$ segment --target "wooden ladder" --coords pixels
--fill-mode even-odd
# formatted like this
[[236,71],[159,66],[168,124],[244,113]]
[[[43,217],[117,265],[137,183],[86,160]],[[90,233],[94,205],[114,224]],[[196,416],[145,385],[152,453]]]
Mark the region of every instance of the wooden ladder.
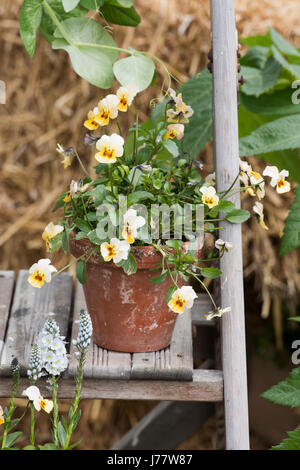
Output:
[[[115,445],[113,449],[174,449],[216,411],[218,425],[218,448],[249,450],[249,439],[245,339],[241,230],[239,225],[223,223],[222,238],[231,242],[235,248],[221,259],[222,274],[219,287],[219,304],[223,307],[231,306],[231,312],[225,315],[220,322],[207,322],[203,316],[212,308],[206,295],[200,295],[191,311],[178,318],[170,347],[160,352],[131,354],[108,351],[94,345],[89,348],[84,372],[85,378],[81,397],[93,399],[160,400],[160,404],[156,407]],[[37,334],[42,327],[50,312],[54,312],[62,334],[66,336],[72,353],[72,341],[77,335],[79,311],[86,306],[81,285],[77,284],[73,290],[72,274],[62,273],[41,289],[35,289],[27,283],[28,271],[21,270],[16,281],[14,271],[0,271],[0,397],[9,397],[11,387],[10,362],[16,356],[21,364],[20,394],[27,385],[26,369],[31,348]],[[236,46],[234,0],[211,0],[212,45],[213,55],[213,110],[214,132],[214,159],[218,191],[226,189],[233,181],[239,169],[237,110]],[[73,397],[75,362],[71,360],[69,367],[59,385],[59,398]],[[231,199],[239,208],[239,198],[238,194]],[[215,343],[220,346],[215,359]],[[212,368],[216,362],[220,370]],[[220,335],[216,324],[221,324]],[[42,393],[47,394],[46,390],[41,387]],[[198,360],[200,367],[194,367]]]

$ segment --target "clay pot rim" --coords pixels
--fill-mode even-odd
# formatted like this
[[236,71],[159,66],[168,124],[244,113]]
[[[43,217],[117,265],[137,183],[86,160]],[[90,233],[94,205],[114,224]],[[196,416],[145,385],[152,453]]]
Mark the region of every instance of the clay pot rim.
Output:
[[[135,256],[137,264],[137,269],[150,269],[154,267],[161,262],[162,256],[152,245],[141,245],[139,246],[131,245],[131,249],[130,252]],[[94,245],[87,239],[83,239],[79,240],[70,240],[70,251],[72,255],[77,257],[81,255],[86,251],[90,250]],[[99,265],[104,268],[106,267],[117,269],[121,268],[112,261],[105,263],[101,262],[99,256],[95,253],[89,258],[88,263]],[[199,259],[201,252],[201,248],[196,252]],[[183,246],[187,248],[190,242],[186,241]]]

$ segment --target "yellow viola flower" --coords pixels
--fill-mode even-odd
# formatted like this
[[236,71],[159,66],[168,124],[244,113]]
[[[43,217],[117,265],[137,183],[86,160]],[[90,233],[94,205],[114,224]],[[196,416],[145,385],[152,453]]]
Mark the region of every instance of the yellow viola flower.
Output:
[[185,309],[189,309],[193,307],[194,299],[198,297],[197,296],[194,290],[191,286],[183,286],[175,291],[173,294],[171,299],[168,303],[169,308],[174,312],[180,314],[184,313]]
[[73,148],[71,147],[67,149],[64,149],[62,145],[58,144],[57,143],[56,151],[61,155],[62,155],[63,159],[61,162],[63,165],[65,170],[67,168],[71,165],[71,156],[73,152]]
[[133,85],[129,85],[126,87],[120,87],[117,91],[116,96],[118,97],[119,101],[118,105],[117,106],[118,110],[122,112],[126,112],[128,108],[132,103],[133,100],[137,93],[136,87]]
[[172,139],[177,138],[175,139],[180,140],[183,138],[184,134],[184,125],[182,124],[171,124],[167,126],[167,133],[165,134],[164,139]]
[[68,191],[66,195],[63,199],[64,202],[66,203],[70,202],[71,198],[71,191]]
[[124,139],[117,134],[113,134],[110,136],[104,135],[97,141],[96,145],[96,149],[100,151],[95,154],[95,159],[100,163],[104,163],[108,164],[115,163],[119,157],[122,157],[124,150],[123,148],[124,144]]
[[289,176],[289,171],[283,169],[280,173],[276,166],[267,166],[264,171],[262,175],[271,177],[271,181],[270,183],[272,187],[276,187],[276,189],[277,193],[281,194],[290,191],[291,187],[290,183],[287,181],[285,181],[285,178]]
[[101,126],[105,126],[109,124],[109,120],[111,119],[115,119],[117,117],[118,113],[118,109],[119,99],[116,95],[110,94],[103,99],[98,103],[98,114],[96,114],[94,120]]
[[202,194],[202,202],[207,205],[210,209],[218,205],[219,201],[219,197],[216,193],[216,191],[214,187],[212,186],[204,186],[200,188],[200,190]]
[[257,201],[253,207],[253,211],[254,211],[258,219],[260,225],[266,230],[268,230],[268,228],[265,223],[264,221],[263,204]]
[[52,273],[57,271],[55,267],[50,264],[51,263],[50,259],[40,259],[37,263],[33,264],[29,270],[29,274],[28,281],[33,287],[40,288],[44,285],[45,282],[49,283],[50,281],[51,283],[51,275]]
[[52,411],[53,407],[53,402],[52,400],[44,399],[41,395],[38,387],[33,385],[25,389],[22,393],[22,395],[26,396],[29,400],[33,402],[34,407],[38,412],[42,409],[49,414]]
[[3,410],[2,406],[0,404],[0,426],[2,423],[3,425],[5,421],[4,417]]
[[64,227],[59,225],[54,225],[53,222],[50,222],[45,228],[43,234],[42,233],[42,238],[46,243],[46,249],[48,253],[50,250],[50,240],[60,233],[64,230]]
[[98,107],[93,108],[95,109],[89,111],[88,115],[88,119],[84,121],[84,125],[87,129],[91,130],[95,130],[99,127],[99,123],[97,121],[96,123],[95,117],[99,114],[99,110]]
[[124,240],[120,241],[120,240],[116,238],[112,238],[109,243],[105,242],[101,244],[101,253],[104,259],[104,261],[108,262],[112,260],[116,264],[123,260],[127,260],[130,249],[130,246],[128,242]]
[[123,238],[130,244],[134,243],[135,240],[137,236],[137,231],[140,227],[144,226],[146,222],[145,218],[141,216],[137,216],[137,211],[133,209],[129,209],[124,215],[124,227],[122,233]]

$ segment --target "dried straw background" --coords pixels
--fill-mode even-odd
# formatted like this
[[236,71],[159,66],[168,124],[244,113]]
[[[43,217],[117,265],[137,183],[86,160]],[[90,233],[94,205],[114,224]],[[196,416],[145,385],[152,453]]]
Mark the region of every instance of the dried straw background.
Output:
[[[58,142],[66,146],[76,146],[87,166],[93,166],[90,151],[83,143],[84,131],[82,122],[87,112],[101,97],[101,92],[78,77],[73,71],[66,54],[62,51],[52,51],[44,39],[39,38],[36,54],[31,62],[21,42],[18,29],[18,17],[21,0],[0,0],[0,48],[1,66],[0,79],[5,81],[7,89],[7,104],[0,107],[0,152],[1,156],[0,173],[0,250],[1,269],[18,269],[28,267],[37,259],[45,256],[41,235],[43,229],[50,220],[54,220],[51,211],[57,194],[69,185],[70,180],[80,177],[80,169],[76,166],[63,172],[55,147]],[[114,27],[113,35],[121,48],[133,45],[138,49],[147,50],[163,59],[173,74],[183,81],[206,66],[210,40],[209,1],[184,0],[136,0],[136,6],[142,17],[142,22],[137,29]],[[291,310],[297,303],[300,288],[299,265],[299,252],[278,261],[279,239],[282,233],[283,223],[293,198],[291,194],[279,198],[276,193],[268,191],[266,201],[266,218],[270,229],[267,235],[253,220],[243,227],[245,278],[254,283],[256,295],[262,306],[261,315],[266,319],[272,312],[278,348],[282,347],[282,303],[289,302]],[[239,35],[264,34],[269,26],[273,26],[289,40],[299,46],[300,42],[299,4],[297,0],[236,0],[236,16]],[[83,422],[85,438],[81,448],[107,448],[142,416],[151,405],[95,401],[86,404]],[[156,86],[137,99],[142,118],[147,118],[150,110],[144,103],[159,94],[163,75],[160,69]],[[208,432],[189,441],[184,448],[212,448],[214,437]],[[200,157],[206,164],[207,172],[211,171],[211,154],[209,145]],[[63,255],[55,255],[52,260],[56,266],[62,266],[66,260]],[[133,120],[133,111],[123,118],[123,125],[127,127],[127,119]],[[252,201],[244,200],[244,208],[251,208]],[[252,163],[260,166],[261,162],[253,158]]]

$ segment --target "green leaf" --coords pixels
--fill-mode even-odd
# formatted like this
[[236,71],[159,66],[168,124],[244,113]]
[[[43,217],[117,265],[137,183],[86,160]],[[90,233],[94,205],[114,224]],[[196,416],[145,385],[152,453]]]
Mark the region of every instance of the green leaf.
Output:
[[113,80],[113,71],[112,66],[118,56],[118,51],[110,48],[117,48],[116,44],[112,38],[98,22],[89,18],[71,18],[62,22],[61,25],[66,32],[71,43],[63,39],[60,31],[56,28],[55,35],[56,38],[51,45],[55,49],[63,49],[67,51],[69,55],[74,69],[77,74],[95,86],[106,89],[111,87]]
[[[235,209],[235,208],[234,204],[230,201],[221,199],[217,207],[217,211],[220,212],[228,213]],[[211,210],[210,213],[211,215]]]
[[21,432],[15,432],[7,435],[5,446],[7,448],[11,448],[23,433]]
[[80,0],[80,3],[81,5],[89,10],[96,10],[96,9],[99,5],[100,7],[104,5],[105,0]]
[[272,46],[271,48],[273,55],[274,59],[286,70],[295,78],[300,78],[300,65],[296,64],[292,64],[288,62],[285,58],[275,46]]
[[270,26],[269,31],[270,37],[273,43],[283,54],[295,56],[300,57],[300,53],[288,42],[274,29]]
[[87,235],[88,238],[91,242],[92,243],[96,245],[100,245],[104,242],[103,241],[102,239],[101,241],[97,235],[96,230],[91,230]]
[[223,272],[216,268],[204,268],[200,270],[201,275],[207,278],[214,279],[219,277],[222,273]]
[[58,450],[59,448],[59,447],[52,443],[47,443],[43,445],[39,445],[38,448],[41,450],[47,450],[45,451],[52,450]]
[[269,54],[269,48],[260,46],[255,46],[250,49],[247,52],[244,56],[239,59],[239,63],[243,66],[253,67],[258,68],[262,68],[264,67],[267,60],[267,58]]
[[108,4],[114,5],[116,6],[120,6],[124,8],[131,8],[134,4],[134,0],[105,0],[105,3]]
[[59,420],[57,428],[58,438],[61,445],[63,447],[65,443],[67,435],[66,436],[66,432],[61,422]]
[[163,145],[170,154],[175,158],[179,156],[179,152],[177,144],[173,140],[167,139],[169,140],[164,140]]
[[272,447],[272,450],[300,450],[300,429],[296,429],[296,430],[288,432],[286,433],[289,437],[284,439],[279,445],[275,446]]
[[282,256],[294,250],[300,246],[300,186],[297,186],[295,190],[295,198],[285,223],[284,231],[283,236],[281,241],[280,254]]
[[62,0],[63,6],[65,11],[68,12],[69,12],[75,8],[78,4],[80,0]]
[[86,261],[82,260],[79,260],[76,265],[76,274],[77,278],[81,284],[85,284],[86,282]]
[[140,54],[135,54],[127,58],[122,59],[118,61],[114,64],[113,69],[116,78],[124,87],[131,84],[136,87],[138,92],[145,90],[151,83],[155,69],[155,66],[152,60]]
[[166,246],[170,247],[176,250],[179,250],[180,248],[183,244],[183,242],[179,240],[173,239],[169,240],[166,241]]
[[230,222],[231,223],[242,223],[249,219],[250,215],[249,211],[240,209],[235,209],[227,213],[226,218],[226,220]]
[[62,247],[65,253],[68,253],[69,251],[69,232],[65,227],[65,229],[62,233]]
[[288,318],[288,320],[297,321],[295,322],[300,322],[300,316],[296,317],[292,317]]
[[169,288],[168,289],[166,295],[166,302],[168,303],[171,299],[173,294],[177,289],[177,287],[173,285]]
[[37,450],[39,449],[32,445],[28,445],[24,447],[23,450]]
[[53,252],[58,251],[62,246],[62,233],[60,233],[58,234],[50,240],[50,251]]
[[272,387],[260,396],[276,404],[287,406],[294,408],[300,406],[300,367],[298,368],[294,368],[289,375],[285,380],[280,382],[276,385]]
[[259,46],[266,47],[270,47],[272,44],[272,40],[271,40],[269,32],[265,35],[258,35],[250,36],[245,38],[239,37],[239,42],[240,42],[250,47]]
[[155,200],[155,198],[153,194],[149,192],[145,191],[136,191],[130,194],[129,194],[127,199],[128,205],[129,206],[136,204],[141,201],[149,199],[153,201]]
[[112,5],[106,3],[101,9],[101,13],[103,14],[106,21],[115,24],[126,26],[130,26],[135,27],[140,23],[141,19],[134,7],[129,8],[125,8]]
[[241,74],[246,78],[246,82],[243,86],[243,93],[249,95],[253,95],[258,96],[267,91],[271,89],[276,83],[280,74],[281,67],[279,63],[273,57],[269,57],[263,69],[245,66],[241,66]]
[[131,252],[126,260],[124,260],[120,263],[118,263],[118,266],[121,266],[126,274],[131,275],[131,274],[135,274],[137,270],[137,264],[135,259]]
[[25,47],[30,57],[32,58],[34,54],[36,43],[36,33],[39,28],[41,22],[42,16],[42,8],[41,4],[42,0],[24,0],[23,4],[20,11],[20,34]]
[[77,218],[74,222],[77,227],[82,231],[85,232],[89,232],[91,231],[91,227],[89,223],[86,221],[82,219]]
[[160,275],[156,276],[155,276],[150,279],[150,282],[153,284],[158,284],[162,282],[166,279],[168,273],[166,272]]
[[263,94],[258,97],[250,96],[245,95],[247,94],[241,93],[239,95],[239,101],[246,109],[252,113],[260,114],[275,115],[281,115],[296,114],[300,113],[300,104],[294,104],[292,101],[292,94],[296,91],[290,88],[289,88],[269,94]]
[[239,146],[240,155],[245,156],[264,153],[281,150],[300,148],[300,115],[293,115],[291,116],[286,116],[267,123],[263,125],[248,135],[240,139]]

